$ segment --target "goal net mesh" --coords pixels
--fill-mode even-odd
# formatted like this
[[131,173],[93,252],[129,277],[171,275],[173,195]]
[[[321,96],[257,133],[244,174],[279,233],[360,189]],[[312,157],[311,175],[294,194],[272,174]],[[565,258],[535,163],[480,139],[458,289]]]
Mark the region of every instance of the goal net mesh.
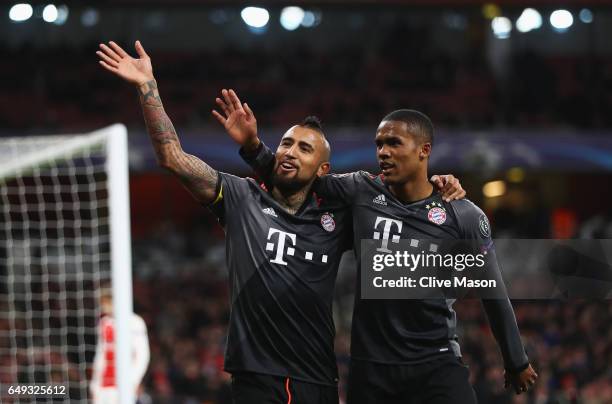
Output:
[[0,138],[0,402],[33,402],[33,397],[7,396],[8,387],[20,384],[66,385],[66,395],[36,399],[36,402],[88,402],[88,386],[96,341],[96,327],[99,316],[98,304],[101,288],[110,287],[111,274],[108,184],[106,143],[103,138],[90,135]]

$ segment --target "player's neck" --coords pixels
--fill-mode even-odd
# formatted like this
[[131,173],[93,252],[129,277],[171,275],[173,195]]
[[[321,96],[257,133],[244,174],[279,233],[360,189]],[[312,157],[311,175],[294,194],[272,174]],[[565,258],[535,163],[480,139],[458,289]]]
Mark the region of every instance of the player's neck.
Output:
[[291,214],[295,214],[300,208],[303,204],[308,196],[310,192],[311,184],[296,191],[284,192],[278,187],[274,187],[272,190],[272,196],[279,204],[284,210]]
[[393,193],[396,198],[405,203],[414,202],[428,198],[433,193],[433,187],[427,178],[427,173],[423,174],[402,184],[389,186],[389,190]]

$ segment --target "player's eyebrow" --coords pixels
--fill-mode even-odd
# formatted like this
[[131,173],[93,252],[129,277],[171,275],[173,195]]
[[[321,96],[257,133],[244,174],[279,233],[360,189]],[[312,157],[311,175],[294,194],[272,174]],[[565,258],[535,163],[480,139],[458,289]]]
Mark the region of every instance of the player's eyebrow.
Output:
[[395,143],[399,143],[402,141],[401,137],[396,135],[390,134],[383,134],[375,137],[375,144],[377,145]]
[[303,141],[299,141],[299,143],[298,143],[300,147],[303,147],[309,150],[309,151],[313,151],[314,149],[314,148],[310,143]]

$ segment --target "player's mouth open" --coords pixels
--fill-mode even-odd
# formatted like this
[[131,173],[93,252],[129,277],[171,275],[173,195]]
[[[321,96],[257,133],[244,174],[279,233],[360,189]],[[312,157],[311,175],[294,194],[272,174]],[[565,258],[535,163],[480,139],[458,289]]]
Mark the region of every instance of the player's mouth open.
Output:
[[394,166],[393,164],[385,162],[378,163],[380,168],[383,173],[383,174],[391,170]]
[[279,166],[280,169],[282,169],[282,171],[289,171],[296,170],[297,168],[295,165],[289,162],[282,162]]

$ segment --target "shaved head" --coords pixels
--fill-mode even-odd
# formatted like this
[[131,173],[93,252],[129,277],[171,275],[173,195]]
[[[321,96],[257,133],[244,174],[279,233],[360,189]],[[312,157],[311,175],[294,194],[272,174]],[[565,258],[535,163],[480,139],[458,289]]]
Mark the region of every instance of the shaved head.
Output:
[[306,128],[311,129],[319,134],[323,142],[322,147],[323,147],[321,155],[321,162],[329,162],[331,154],[331,148],[329,143],[323,131],[322,125],[320,119],[315,116],[307,116],[298,126]]
[[310,186],[316,178],[329,172],[330,146],[324,134],[319,120],[315,117],[307,117],[304,121],[290,128],[283,136],[277,150],[273,181],[274,186],[279,189],[290,192],[294,192],[306,186]]

